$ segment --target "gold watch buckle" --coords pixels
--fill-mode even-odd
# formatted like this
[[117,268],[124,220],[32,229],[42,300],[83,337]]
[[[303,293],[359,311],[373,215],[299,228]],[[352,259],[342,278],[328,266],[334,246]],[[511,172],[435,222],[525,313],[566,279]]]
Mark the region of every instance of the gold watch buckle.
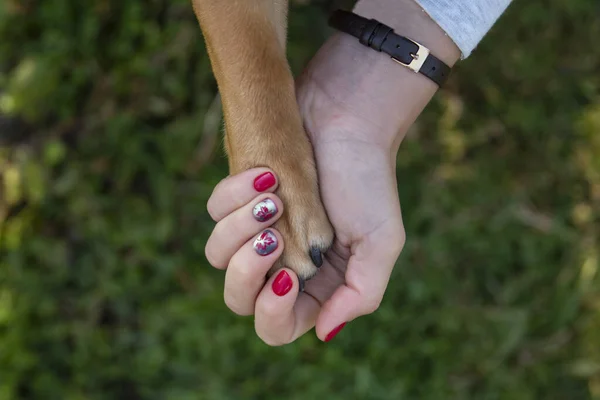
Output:
[[411,62],[407,64],[393,57],[391,57],[394,61],[412,70],[416,73],[418,73],[430,53],[429,49],[419,43],[407,38],[409,40],[413,43],[418,46],[418,51],[415,53],[409,53],[412,58]]

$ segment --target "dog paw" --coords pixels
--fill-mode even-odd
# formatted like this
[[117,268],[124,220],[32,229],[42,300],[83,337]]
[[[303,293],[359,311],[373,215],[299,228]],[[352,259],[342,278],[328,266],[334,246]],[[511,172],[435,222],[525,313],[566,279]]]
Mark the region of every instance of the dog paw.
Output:
[[316,171],[311,153],[311,158],[303,160],[300,164],[294,163],[278,162],[271,166],[278,176],[279,187],[276,193],[282,200],[284,204],[284,212],[274,226],[282,235],[285,244],[283,253],[270,272],[270,274],[283,267],[291,268],[299,277],[302,291],[304,282],[315,276],[323,263],[323,254],[332,244],[334,233],[320,198]]
[[[335,235],[321,200],[318,179],[312,146],[301,124],[286,123],[295,119],[287,116],[278,129],[270,128],[259,129],[248,125],[243,141],[241,134],[229,136],[226,142],[230,165],[230,173],[235,174],[254,167],[266,167],[272,169],[277,176],[278,187],[275,192],[283,202],[285,208],[280,218],[273,226],[283,236],[284,246],[282,254],[269,272],[269,276],[283,267],[289,268],[297,274],[303,287],[305,281],[315,276],[323,263],[323,254],[331,245]],[[241,128],[227,132],[240,132]]]

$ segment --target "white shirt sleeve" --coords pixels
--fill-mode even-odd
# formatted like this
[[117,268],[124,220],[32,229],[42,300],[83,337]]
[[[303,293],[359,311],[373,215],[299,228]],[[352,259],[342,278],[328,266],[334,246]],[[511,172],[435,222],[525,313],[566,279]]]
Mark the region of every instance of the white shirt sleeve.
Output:
[[511,0],[415,0],[423,9],[448,35],[454,42],[462,52],[462,59],[467,58],[510,4]]

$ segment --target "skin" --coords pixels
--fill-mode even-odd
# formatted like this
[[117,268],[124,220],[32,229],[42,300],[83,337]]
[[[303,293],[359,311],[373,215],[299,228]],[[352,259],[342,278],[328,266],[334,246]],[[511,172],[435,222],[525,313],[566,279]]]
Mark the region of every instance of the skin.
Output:
[[[291,206],[276,195],[277,185],[270,189],[269,197],[281,208],[270,221],[258,222],[252,216],[252,207],[266,196],[258,193],[252,187],[252,179],[264,172],[266,168],[253,168],[226,178],[216,187],[208,204],[209,212],[218,223],[208,242],[206,250],[209,261],[219,268],[226,268],[224,299],[229,308],[239,315],[255,315],[256,334],[269,345],[282,345],[293,341],[314,327],[319,338],[324,341],[330,332],[341,324],[375,311],[382,300],[391,272],[404,244],[405,236],[396,184],[395,165],[397,151],[408,129],[436,92],[437,86],[424,77],[396,64],[387,56],[360,45],[355,39],[343,34],[335,34],[327,41],[297,82],[297,99],[303,121],[313,147],[321,190],[321,198],[335,232],[334,244],[325,254],[325,262],[319,273],[306,284],[305,292],[298,293],[298,276],[290,269],[284,269],[291,277],[292,289],[283,296],[275,295],[272,284],[277,275],[264,278],[286,246],[285,236],[272,227],[279,242],[278,249],[266,256],[259,256],[252,247],[254,238],[284,215],[283,204]],[[459,50],[433,21],[411,0],[363,0],[356,5],[355,12],[366,17],[374,18],[394,28],[396,32],[418,41],[450,66],[460,57]],[[210,260],[217,253],[221,259],[217,265]]]

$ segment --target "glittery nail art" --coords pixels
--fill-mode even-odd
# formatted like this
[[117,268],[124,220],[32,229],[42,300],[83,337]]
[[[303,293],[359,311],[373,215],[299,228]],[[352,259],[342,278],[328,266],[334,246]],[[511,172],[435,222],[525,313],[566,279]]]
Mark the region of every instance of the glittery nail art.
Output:
[[257,204],[253,209],[253,215],[256,220],[260,222],[264,222],[268,220],[274,216],[278,211],[276,204],[272,200],[267,198]]
[[267,255],[271,253],[276,249],[278,244],[277,242],[277,238],[274,233],[270,230],[264,230],[260,235],[254,242],[254,248],[257,253],[262,256]]

